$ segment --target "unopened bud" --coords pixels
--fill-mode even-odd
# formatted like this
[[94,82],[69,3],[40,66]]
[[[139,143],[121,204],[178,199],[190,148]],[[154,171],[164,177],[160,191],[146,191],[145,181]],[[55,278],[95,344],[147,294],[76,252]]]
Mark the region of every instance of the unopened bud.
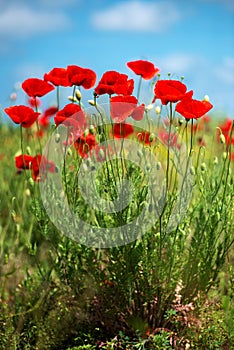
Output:
[[222,134],[220,134],[220,142],[223,144],[227,143],[226,142],[225,136]]
[[90,125],[89,130],[92,135],[94,135],[96,130],[94,126],[95,125]]
[[209,102],[209,96],[207,95],[205,95],[203,99],[203,101]]
[[214,163],[215,165],[218,164],[218,158],[219,157],[215,156],[213,161],[213,165]]
[[96,104],[97,103],[93,100],[88,100],[88,102],[91,106],[95,106]]
[[161,112],[161,107],[160,106],[156,106],[155,109],[156,114],[160,114]]
[[155,138],[155,134],[153,133],[151,133],[149,137],[149,142],[153,142]]
[[33,187],[34,185],[34,180],[30,177],[28,181],[29,181],[29,185]]
[[60,135],[61,134],[57,133],[55,135],[55,142],[58,143],[59,143],[60,139]]
[[192,165],[190,169],[190,174],[193,175],[195,175],[195,169]]
[[161,167],[161,162],[157,162],[156,164],[156,168],[157,170],[161,170],[162,166]]
[[216,215],[217,221],[219,221],[221,217],[220,214],[220,212],[217,212]]
[[25,191],[25,195],[28,197],[30,197],[31,193],[29,188],[28,187]]
[[79,89],[76,89],[75,92],[76,97],[79,101],[80,99],[81,101],[82,95]]
[[68,99],[72,102],[78,102],[77,98],[73,96],[68,96]]
[[222,156],[223,160],[227,160],[226,159],[228,155],[227,152],[223,152]]
[[26,152],[29,156],[31,153],[31,149],[28,145],[26,148]]
[[147,111],[149,111],[153,109],[154,105],[152,104],[150,104],[146,106],[145,109]]
[[183,119],[179,119],[178,122],[179,125],[181,126],[184,122],[184,120]]
[[206,170],[206,164],[203,162],[200,167],[201,167],[201,170],[204,171]]

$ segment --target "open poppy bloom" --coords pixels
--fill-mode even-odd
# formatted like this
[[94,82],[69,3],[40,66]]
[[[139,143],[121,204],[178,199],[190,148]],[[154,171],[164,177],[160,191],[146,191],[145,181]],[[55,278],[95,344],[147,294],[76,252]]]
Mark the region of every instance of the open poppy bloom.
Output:
[[210,102],[206,101],[201,101],[190,98],[185,98],[177,104],[175,110],[187,119],[196,119],[201,117],[206,114],[209,110],[213,108],[213,106]]
[[17,168],[18,169],[20,170],[25,169],[29,169],[30,167],[30,163],[32,162],[33,158],[32,156],[26,154],[22,154],[20,155],[15,157],[15,164]]
[[81,86],[86,89],[90,89],[91,88],[95,85],[96,79],[96,73],[92,70],[87,68],[83,68],[75,65],[70,65],[67,67],[68,77],[69,83],[72,85]]
[[230,139],[230,134],[232,126],[233,120],[229,119],[226,119],[223,123],[223,124],[218,127],[221,129],[221,130],[225,138],[227,144],[228,144],[232,143],[234,146],[234,136],[232,133],[232,139]]
[[54,121],[57,127],[60,123],[66,126],[73,126],[74,128],[78,128],[80,129],[85,126],[86,120],[85,115],[80,106],[76,104],[72,103],[66,105],[63,109],[57,112]]
[[83,134],[74,142],[74,146],[79,155],[83,158],[87,158],[88,157],[88,153],[97,145],[96,137],[94,135],[90,134],[86,135],[86,136]]
[[136,107],[131,114],[131,116],[134,120],[139,121],[143,119],[145,110],[145,106],[146,105],[142,104],[141,105]]
[[15,163],[16,167],[20,170],[27,169],[31,169],[32,173],[32,177],[34,181],[43,181],[45,178],[46,180],[47,172],[55,173],[57,170],[55,165],[53,162],[49,161],[43,156],[39,154],[34,157],[26,154],[22,154],[20,155],[15,157]]
[[123,122],[132,114],[134,110],[137,106],[137,101],[136,97],[127,95],[129,96],[115,96],[110,99],[110,106],[111,116],[113,120],[117,123],[119,123]]
[[40,182],[46,179],[47,178],[47,174],[48,172],[52,173],[56,173],[57,171],[55,164],[53,162],[49,161],[43,156],[39,154],[34,157],[31,163],[32,177],[34,181],[36,181]]
[[65,87],[72,86],[68,79],[68,74],[67,69],[63,68],[53,68],[49,73],[45,73],[44,75],[44,79],[47,83],[48,81],[50,82],[54,85],[57,86],[61,86]]
[[135,61],[132,61],[127,63],[127,65],[136,75],[140,75],[143,79],[148,80],[149,80],[155,76],[159,71],[159,68],[155,67],[154,64],[148,61],[144,60],[139,60]]
[[141,133],[137,133],[137,136],[138,140],[146,145],[150,145],[151,143],[150,137],[151,133],[147,132],[139,132]]
[[113,133],[114,131],[114,137],[117,138],[125,138],[134,133],[134,129],[132,125],[131,124],[123,123],[117,123],[119,124],[114,124]]
[[37,97],[41,97],[52,91],[54,88],[54,86],[47,82],[43,80],[36,78],[28,78],[30,79],[26,79],[22,84],[22,87],[28,96],[36,98]]
[[155,95],[153,102],[155,102],[156,99],[160,99],[163,105],[165,105],[169,103],[169,102],[173,102],[174,103],[180,101],[185,95],[187,89],[186,85],[181,82],[177,80],[158,80],[155,85],[154,91]]
[[111,94],[127,95],[131,95],[133,91],[134,87],[134,83],[133,79],[128,80],[128,76],[115,71],[108,71],[103,74],[103,75],[97,86],[94,91],[96,95],[101,95],[106,94],[113,95]]
[[9,117],[11,118],[14,123],[19,124],[23,127],[25,128],[29,128],[37,119],[40,114],[41,113],[35,112],[31,107],[23,106],[25,105],[21,105],[17,106],[12,106],[4,109],[4,110]]

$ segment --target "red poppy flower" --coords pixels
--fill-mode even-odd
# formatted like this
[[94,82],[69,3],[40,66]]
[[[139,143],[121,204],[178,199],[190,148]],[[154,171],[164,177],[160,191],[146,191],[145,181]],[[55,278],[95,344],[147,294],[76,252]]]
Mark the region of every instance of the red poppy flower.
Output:
[[30,165],[31,161],[32,163],[33,157],[31,156],[26,154],[22,154],[20,155],[15,157],[15,164],[18,169],[29,169]]
[[135,74],[140,75],[143,79],[148,80],[152,78],[159,72],[159,68],[155,67],[154,64],[148,61],[142,60],[138,60],[136,61],[128,62],[127,65]]
[[96,73],[92,70],[87,68],[83,68],[75,65],[71,65],[67,67],[68,74],[68,78],[71,85],[74,85],[81,86],[86,89],[90,89],[91,88],[95,85],[96,79]]
[[82,158],[84,158],[88,157],[88,153],[97,145],[97,142],[95,136],[91,134],[88,134],[86,137],[83,133],[74,143],[74,146],[76,150]]
[[103,75],[97,86],[94,91],[97,95],[109,94],[110,95],[114,94],[125,95],[131,95],[133,91],[134,87],[134,83],[133,79],[128,80],[128,76],[115,71],[108,71],[103,74]]
[[158,80],[155,85],[154,92],[155,93],[155,97],[153,101],[154,103],[157,98],[161,100],[162,104],[165,105],[169,102],[177,102],[182,99],[185,95],[187,89],[186,85],[179,81],[175,80]]
[[53,68],[49,73],[45,73],[44,76],[44,80],[50,82],[56,86],[61,86],[65,87],[72,86],[68,79],[68,74],[67,69],[63,68]]
[[80,106],[76,104],[72,103],[70,103],[65,106],[62,110],[58,111],[54,119],[54,121],[56,125],[57,126],[62,123],[67,126],[71,126],[75,127],[80,128],[84,127],[86,122],[85,115]]
[[151,134],[148,132],[141,132],[137,134],[137,135],[139,141],[144,143],[145,145],[149,145],[151,144],[150,137]]
[[123,122],[132,114],[134,110],[137,106],[137,101],[136,97],[132,96],[115,96],[110,99],[110,106],[111,116],[113,120],[117,123],[119,123]]
[[50,161],[49,161],[43,156],[39,154],[34,157],[31,163],[32,175],[33,180],[36,181],[40,182],[46,179],[47,175],[48,172],[55,173],[56,171],[56,167],[54,163]]
[[144,116],[145,106],[146,105],[142,104],[141,105],[136,107],[131,114],[131,116],[134,120],[138,121],[142,120]]
[[32,108],[22,105],[18,105],[20,106],[14,106],[6,108],[5,109],[6,114],[17,124],[19,124],[23,127],[25,128],[29,128],[37,119],[40,114],[41,113],[35,112]]
[[123,123],[117,123],[119,124],[114,124],[114,128],[113,129],[114,133],[114,137],[117,138],[125,138],[134,133],[134,129],[132,125],[131,124]]
[[[234,135],[232,135],[232,140],[230,140],[230,134],[232,126],[233,120],[229,119],[225,119],[227,120],[224,120],[223,125],[222,123],[219,127],[221,130],[225,138],[227,144],[231,144],[230,143],[234,144]],[[218,138],[219,139],[220,139],[219,135]]]
[[200,101],[190,98],[186,99],[184,99],[177,104],[175,110],[187,119],[196,119],[201,117],[206,114],[209,110],[213,108],[213,106],[210,102],[206,101]]
[[36,78],[29,78],[22,83],[22,87],[25,92],[26,92],[28,96],[33,97],[41,97],[45,95],[54,89],[54,86],[47,82],[43,80]]
[[39,125],[43,127],[43,128],[47,128],[49,126],[50,120],[49,118],[53,116],[58,110],[58,108],[54,106],[53,108],[53,106],[48,108],[43,112],[43,113],[38,119],[38,121]]

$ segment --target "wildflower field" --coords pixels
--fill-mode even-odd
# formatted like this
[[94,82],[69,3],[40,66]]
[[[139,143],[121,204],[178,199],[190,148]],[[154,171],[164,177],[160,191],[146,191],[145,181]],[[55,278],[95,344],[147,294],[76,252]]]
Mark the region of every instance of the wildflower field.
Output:
[[0,349],[50,349],[54,350],[107,349],[234,349],[234,195],[233,187],[234,155],[234,124],[231,116],[221,118],[215,114],[215,101],[210,101],[206,91],[203,99],[197,99],[196,91],[188,90],[183,77],[175,80],[173,74],[166,74],[149,61],[128,61],[129,76],[116,71],[105,71],[100,79],[92,69],[71,65],[64,68],[54,68],[41,78],[27,77],[20,88],[26,104],[17,104],[17,92],[13,93],[8,107],[1,110],[0,134],[0,167]]

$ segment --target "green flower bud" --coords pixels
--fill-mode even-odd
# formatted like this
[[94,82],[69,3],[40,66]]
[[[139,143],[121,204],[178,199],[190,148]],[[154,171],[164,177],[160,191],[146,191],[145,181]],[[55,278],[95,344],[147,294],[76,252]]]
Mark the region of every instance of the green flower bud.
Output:
[[80,101],[82,97],[82,95],[79,89],[77,89],[76,88],[75,93],[77,100],[79,100]]
[[55,135],[55,142],[58,143],[59,143],[60,139],[60,135],[61,134],[57,133]]
[[225,136],[222,134],[220,134],[220,142],[223,144],[227,143],[226,142]]
[[149,137],[149,142],[153,142],[155,138],[155,134],[153,133],[151,133]]

